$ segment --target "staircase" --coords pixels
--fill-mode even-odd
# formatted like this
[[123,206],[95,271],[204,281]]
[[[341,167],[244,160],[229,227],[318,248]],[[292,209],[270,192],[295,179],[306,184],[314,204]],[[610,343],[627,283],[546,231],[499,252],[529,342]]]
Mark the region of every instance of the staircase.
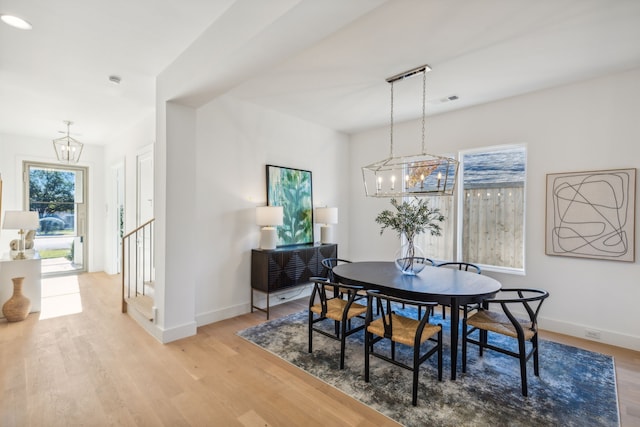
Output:
[[122,239],[122,257],[121,261],[122,271],[122,312],[127,314],[129,307],[135,310],[148,321],[154,322],[154,291],[155,275],[153,246],[154,228],[154,219],[151,219],[125,235]]

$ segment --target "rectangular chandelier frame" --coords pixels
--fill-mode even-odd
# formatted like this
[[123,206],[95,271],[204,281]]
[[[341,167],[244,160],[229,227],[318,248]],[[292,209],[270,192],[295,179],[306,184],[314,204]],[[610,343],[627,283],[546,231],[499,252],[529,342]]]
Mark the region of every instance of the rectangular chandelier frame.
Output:
[[[427,154],[425,149],[426,93],[426,73],[432,69],[427,65],[423,65],[388,78],[387,82],[391,84],[390,154],[389,158],[362,167],[362,173],[366,196],[371,197],[392,197],[441,195],[450,196],[454,194],[455,184],[459,162],[454,158],[436,155]],[[393,150],[394,146],[393,136],[394,114],[394,82],[422,73],[423,77],[422,104],[422,149],[421,154],[405,156],[394,156]]]

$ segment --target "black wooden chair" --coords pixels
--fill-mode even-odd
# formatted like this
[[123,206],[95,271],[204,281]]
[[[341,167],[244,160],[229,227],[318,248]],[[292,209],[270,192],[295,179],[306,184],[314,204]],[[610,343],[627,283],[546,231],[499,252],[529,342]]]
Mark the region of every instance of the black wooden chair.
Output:
[[[470,271],[481,275],[481,268],[475,264],[464,262],[444,262],[437,265],[437,267],[441,267],[457,269],[463,271]],[[443,304],[442,307],[442,316],[444,320],[446,317],[446,308],[451,306]],[[470,306],[472,307],[462,306],[464,310],[464,317],[466,317],[468,310],[477,307],[474,305]]]
[[[515,288],[513,289],[502,289],[495,298],[485,299],[477,312],[467,318],[463,319],[462,354],[462,371],[466,373],[467,345],[471,343],[479,346],[479,355],[483,356],[483,349],[490,349],[519,359],[520,364],[522,396],[528,396],[526,367],[528,359],[533,358],[534,374],[539,377],[538,348],[538,332],[537,317],[543,302],[549,295],[548,291],[537,289]],[[497,345],[489,341],[489,331],[517,339],[518,348],[517,352]],[[518,318],[511,312],[515,309],[523,309],[528,318],[524,319]],[[501,305],[502,311],[489,310],[490,305]],[[478,330],[477,338],[470,338]]]
[[[319,333],[340,342],[340,369],[344,369],[345,355],[345,345],[346,337],[363,329],[364,325],[364,316],[367,310],[366,306],[358,303],[357,300],[364,300],[364,296],[357,294],[364,288],[357,286],[336,284],[325,278],[313,277],[309,279],[314,285],[309,301],[308,338],[308,353],[313,352],[313,332]],[[334,328],[333,332],[329,332],[326,327],[321,329],[317,324],[326,320],[333,321]],[[356,317],[362,318],[358,325],[352,327],[351,320]]]
[[[367,291],[367,307],[365,338],[365,381],[369,383],[370,375],[370,356],[376,357],[413,372],[412,399],[412,405],[417,406],[417,397],[419,370],[420,365],[435,353],[438,358],[438,380],[442,381],[442,328],[440,324],[436,325],[428,323],[430,309],[437,303],[426,303],[397,298],[374,291]],[[425,309],[426,315],[421,318],[415,319],[396,314],[392,309],[392,303],[397,303],[420,306]],[[413,351],[412,365],[396,360],[396,343],[412,347]],[[390,340],[390,352],[383,353],[375,349],[375,344],[385,339]],[[373,308],[375,304],[381,315],[374,320],[373,316]],[[435,343],[432,345],[422,345],[428,341]],[[420,352],[423,347],[427,347],[424,352]]]
[[347,263],[351,263],[351,261],[345,259],[337,258],[324,258],[321,262],[322,266],[327,270],[323,272],[323,276],[328,278],[332,282],[336,282],[333,272],[334,267],[340,264]]

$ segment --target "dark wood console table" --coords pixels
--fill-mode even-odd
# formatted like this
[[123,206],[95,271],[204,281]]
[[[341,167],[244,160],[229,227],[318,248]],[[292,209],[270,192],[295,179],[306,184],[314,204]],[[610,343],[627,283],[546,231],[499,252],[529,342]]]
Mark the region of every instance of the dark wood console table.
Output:
[[[327,272],[321,263],[324,258],[337,258],[337,244],[311,244],[282,247],[271,250],[252,249],[251,262],[251,313],[255,309],[266,313],[269,320],[269,295],[274,292],[304,284],[309,282],[309,278],[314,276],[327,277]],[[267,297],[266,308],[257,307],[254,303],[254,291],[264,292]]]

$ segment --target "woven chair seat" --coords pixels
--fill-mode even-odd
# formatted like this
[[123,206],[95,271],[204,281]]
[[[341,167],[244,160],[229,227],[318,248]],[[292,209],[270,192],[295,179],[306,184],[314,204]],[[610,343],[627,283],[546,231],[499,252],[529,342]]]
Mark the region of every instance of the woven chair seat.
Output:
[[[502,313],[486,310],[481,310],[468,318],[467,323],[470,326],[476,327],[480,329],[495,332],[500,334],[517,338],[517,333],[515,328],[507,316]],[[530,340],[535,335],[535,331],[530,329],[531,322],[526,320],[515,318],[523,328],[525,340]]]
[[[326,317],[333,320],[341,321],[343,317],[343,313],[348,301],[338,298],[327,299],[327,310]],[[357,303],[353,303],[349,309],[346,318],[350,319],[363,314],[367,312],[367,307]],[[317,314],[322,314],[322,305],[318,303],[310,307],[311,311]]]
[[[394,314],[391,314],[391,323],[393,327],[391,340],[397,342],[410,346],[413,346],[415,341],[416,332],[420,322],[417,320]],[[384,336],[384,324],[382,318],[378,318],[370,323],[367,329],[367,331],[379,336]],[[420,341],[422,343],[436,334],[441,330],[440,326],[427,323],[423,331]]]

